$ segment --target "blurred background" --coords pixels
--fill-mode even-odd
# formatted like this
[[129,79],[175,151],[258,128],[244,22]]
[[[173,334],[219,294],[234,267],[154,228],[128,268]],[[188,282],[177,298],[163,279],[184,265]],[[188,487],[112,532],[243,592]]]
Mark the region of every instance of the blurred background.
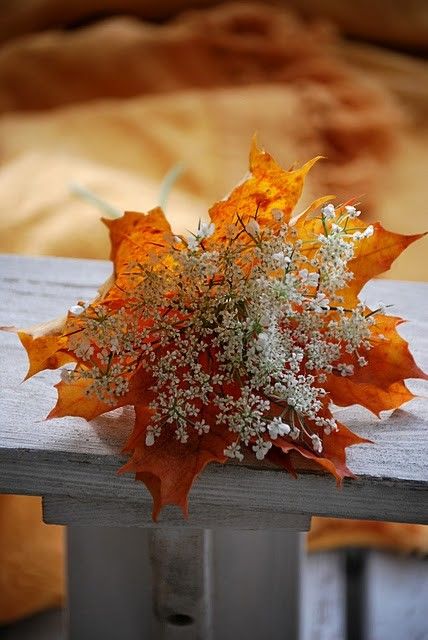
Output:
[[[251,135],[257,130],[260,142],[286,167],[320,154],[326,157],[312,172],[301,204],[328,192],[343,197],[357,196],[367,219],[379,220],[389,229],[411,234],[428,228],[427,138],[428,134],[428,3],[424,0],[359,0],[358,5],[337,0],[298,0],[243,3],[177,0],[3,0],[0,6],[0,252],[91,258],[108,258],[108,238],[97,207],[77,194],[76,185],[92,192],[118,209],[145,211],[160,203],[163,180],[172,171],[178,175],[168,201],[167,214],[176,231],[193,228],[213,201],[224,196],[245,172]],[[38,498],[0,496],[0,624],[9,625],[64,601],[62,528],[42,525]],[[362,547],[423,555],[428,551],[428,532],[423,527],[315,519],[308,543],[312,553],[344,547]],[[387,277],[414,280],[428,280],[427,241],[421,240],[400,257]],[[12,626],[6,627],[3,636],[12,638]]]

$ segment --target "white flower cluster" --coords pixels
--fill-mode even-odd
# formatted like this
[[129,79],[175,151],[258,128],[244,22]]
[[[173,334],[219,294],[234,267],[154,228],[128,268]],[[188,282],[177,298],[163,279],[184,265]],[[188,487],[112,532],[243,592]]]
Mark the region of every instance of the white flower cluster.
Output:
[[130,265],[128,286],[119,310],[113,311],[100,305],[70,310],[80,329],[70,336],[69,347],[81,361],[74,371],[67,371],[62,378],[70,383],[82,377],[91,381],[88,390],[104,402],[116,403],[118,396],[127,393],[132,375],[144,370],[150,383],[152,419],[146,433],[146,445],[151,447],[165,428],[184,444],[193,432],[202,436],[217,424],[234,433],[233,443],[223,452],[230,458],[243,459],[242,444],[249,447],[261,461],[278,439],[290,439],[318,454],[323,452],[323,437],[337,430],[336,422],[323,410],[329,404],[323,385],[329,375],[352,376],[356,367],[365,366],[375,312],[368,312],[362,304],[352,309],[343,308],[340,293],[354,276],[347,266],[354,255],[354,246],[374,233],[371,226],[362,232],[352,228],[352,221],[361,213],[351,206],[337,208],[329,204],[322,208],[319,218],[320,234],[299,240],[295,227],[282,223],[282,213],[274,208],[271,216],[281,227],[276,231],[260,226],[256,214],[244,223],[240,217],[227,228],[227,241],[216,243],[214,223],[200,223],[197,233],[188,238],[176,237],[167,255],[149,263]]

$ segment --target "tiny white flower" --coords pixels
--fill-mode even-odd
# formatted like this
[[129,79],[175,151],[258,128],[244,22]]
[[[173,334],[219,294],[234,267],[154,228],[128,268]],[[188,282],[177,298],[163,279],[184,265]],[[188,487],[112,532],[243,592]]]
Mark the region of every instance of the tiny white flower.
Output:
[[303,281],[307,280],[309,273],[308,269],[303,269],[299,271],[299,275],[300,277]]
[[321,212],[324,218],[327,220],[331,219],[335,217],[335,208],[333,204],[329,203],[321,208]]
[[268,452],[272,446],[272,443],[268,441],[260,440],[256,443],[256,444],[252,446],[252,450],[255,452],[257,460],[263,460]]
[[288,424],[283,422],[280,417],[275,417],[267,426],[271,439],[275,440],[279,435],[280,437],[290,434],[291,428]]
[[260,227],[257,221],[253,218],[251,218],[249,222],[246,224],[245,228],[247,232],[248,233],[253,236],[257,235],[260,231]]
[[69,313],[75,316],[79,316],[80,315],[85,311],[85,307],[83,305],[79,304],[78,305],[74,305],[69,309]]
[[198,231],[198,237],[202,239],[211,237],[214,234],[215,230],[215,224],[211,222],[201,222]]
[[310,307],[316,312],[321,313],[325,311],[329,310],[329,306],[330,302],[326,295],[322,292],[318,292],[316,298],[310,302]]
[[323,448],[322,446],[322,442],[318,435],[314,434],[312,435],[311,436],[312,444],[313,448],[316,453],[321,453]]
[[355,206],[350,205],[346,205],[345,208],[345,210],[348,216],[352,219],[356,218],[356,217],[360,216],[361,212],[362,211],[357,210]]
[[239,444],[235,442],[230,445],[225,449],[224,450],[224,455],[231,459],[232,459],[236,458],[237,460],[242,461],[244,457],[241,451],[240,446]]
[[303,269],[299,271],[299,275],[302,281],[310,287],[319,285],[318,284],[319,278],[319,274],[315,272],[309,272],[308,269]]
[[352,376],[354,373],[354,366],[351,364],[340,363],[337,367],[338,371],[340,372],[342,377]]
[[199,248],[199,244],[200,242],[199,237],[190,236],[187,240],[187,245],[190,250],[195,250]]
[[155,436],[153,430],[149,429],[147,429],[145,439],[145,445],[149,447],[154,445],[155,441]]
[[272,259],[279,263],[280,268],[281,267],[286,267],[291,262],[291,258],[285,255],[286,254],[282,251],[272,254]]
[[362,236],[363,238],[367,238],[371,237],[374,233],[374,229],[373,225],[370,225],[363,231]]
[[202,435],[208,433],[210,429],[209,425],[203,420],[199,420],[201,421],[196,422],[194,426],[198,434],[198,435]]
[[280,209],[276,208],[272,210],[271,214],[273,219],[278,222],[281,222],[283,218],[284,214]]
[[260,350],[265,350],[269,345],[269,341],[270,341],[268,333],[262,332],[258,334],[257,341],[257,345]]

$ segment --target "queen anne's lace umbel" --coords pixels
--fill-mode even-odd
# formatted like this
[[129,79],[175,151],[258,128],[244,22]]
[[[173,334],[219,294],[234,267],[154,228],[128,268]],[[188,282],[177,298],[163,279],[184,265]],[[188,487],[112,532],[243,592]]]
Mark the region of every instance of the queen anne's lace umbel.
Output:
[[[88,368],[65,372],[63,380],[72,383],[84,378],[91,381],[85,392],[113,405],[129,390],[129,380],[137,367],[144,367],[152,376],[150,409],[153,413],[145,435],[145,445],[152,447],[164,428],[173,428],[177,441],[187,443],[191,429],[200,435],[209,431],[210,425],[205,416],[207,406],[214,409],[216,423],[232,432],[236,439],[223,450],[227,457],[243,460],[242,445],[250,447],[261,461],[279,436],[286,436],[320,454],[323,449],[322,438],[337,430],[336,422],[322,413],[326,392],[322,385],[326,374],[338,373],[342,376],[352,376],[355,366],[364,366],[376,313],[381,310],[369,311],[360,303],[355,309],[345,309],[340,291],[353,276],[348,266],[355,253],[354,247],[373,232],[370,226],[362,233],[351,226],[357,212],[353,206],[337,208],[329,203],[318,212],[323,232],[305,241],[299,240],[292,225],[281,223],[276,231],[258,226],[256,211],[246,224],[238,217],[229,225],[227,242],[221,245],[206,243],[215,231],[215,224],[201,223],[194,236],[172,238],[169,251],[147,264],[129,263],[129,285],[119,310],[107,313],[98,308],[72,308],[69,313],[78,315],[80,331],[69,343],[73,352],[88,364]],[[282,213],[276,209],[271,214],[276,221],[281,221]],[[346,353],[356,364],[350,364],[343,358]],[[322,437],[312,426],[322,427]]]

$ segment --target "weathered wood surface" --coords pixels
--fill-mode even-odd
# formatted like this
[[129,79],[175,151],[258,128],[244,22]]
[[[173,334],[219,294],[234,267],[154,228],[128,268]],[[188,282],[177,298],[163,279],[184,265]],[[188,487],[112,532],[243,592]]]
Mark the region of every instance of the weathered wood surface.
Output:
[[[338,490],[333,479],[322,474],[303,473],[296,482],[283,471],[243,465],[209,465],[192,489],[190,525],[205,508],[212,526],[225,526],[233,509],[257,513],[261,524],[266,513],[286,514],[295,513],[424,523],[428,521],[427,487],[428,483],[427,455],[428,451],[427,402],[421,397],[379,422],[367,412],[354,408],[340,411],[341,419],[362,435],[374,439],[377,443],[352,448],[349,452],[349,464],[358,477],[345,482],[342,489]],[[90,425],[78,418],[48,421],[42,420],[55,402],[54,382],[58,380],[58,372],[45,372],[24,384],[20,384],[26,370],[26,358],[15,335],[3,333],[0,337],[1,364],[0,369],[0,491],[40,495],[69,497],[83,505],[81,513],[87,513],[86,501],[94,498],[140,505],[142,522],[147,521],[150,498],[145,488],[130,477],[114,475],[122,461],[121,447],[131,427],[132,410],[123,410],[96,419]],[[24,327],[59,315],[78,299],[91,297],[97,287],[111,271],[108,262],[2,256],[0,260],[1,325],[13,324]],[[418,363],[428,369],[428,284],[380,281],[372,282],[366,291],[367,303],[375,304],[380,300],[394,303],[394,312],[412,320],[399,330],[409,341]],[[178,523],[184,522],[173,507],[166,509],[163,517]],[[427,395],[426,384],[414,380],[410,387],[421,395]],[[95,509],[94,522],[99,520]],[[232,526],[239,526],[235,519]]]
[[[69,496],[43,496],[43,519],[46,524],[81,525],[86,526],[94,524],[94,521],[105,526],[138,527],[158,527],[151,519],[151,512],[152,506],[150,502],[132,502],[128,500],[116,501],[103,497],[91,495],[85,498],[73,498]],[[244,509],[237,504],[229,506],[226,501],[221,507],[221,513],[218,505],[199,503],[197,511],[192,510],[191,527],[211,528],[219,527],[227,523],[228,527],[239,529],[274,529],[281,528],[296,532],[308,531],[310,527],[311,516],[307,514],[295,513],[290,513],[263,508],[255,509],[253,504]],[[162,516],[162,525],[168,527],[176,527],[183,524],[183,517],[181,512],[176,509],[169,509]]]

